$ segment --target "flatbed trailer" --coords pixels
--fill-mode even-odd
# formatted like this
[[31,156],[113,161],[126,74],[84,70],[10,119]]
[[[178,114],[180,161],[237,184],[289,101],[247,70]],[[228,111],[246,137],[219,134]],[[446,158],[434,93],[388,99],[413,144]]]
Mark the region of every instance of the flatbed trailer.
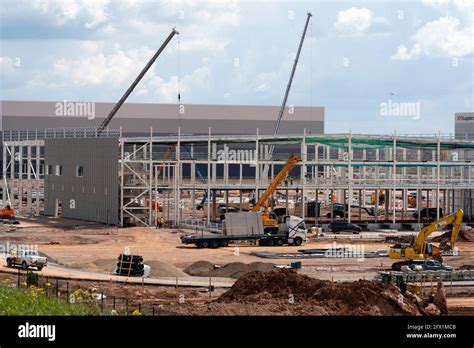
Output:
[[181,237],[182,244],[194,244],[199,248],[210,248],[227,247],[230,242],[239,241],[257,241],[259,245],[266,246],[281,246],[285,244],[299,246],[304,242],[303,238],[299,236],[290,239],[288,232],[283,234],[270,234],[250,235],[230,236],[214,234],[216,235],[185,235]]

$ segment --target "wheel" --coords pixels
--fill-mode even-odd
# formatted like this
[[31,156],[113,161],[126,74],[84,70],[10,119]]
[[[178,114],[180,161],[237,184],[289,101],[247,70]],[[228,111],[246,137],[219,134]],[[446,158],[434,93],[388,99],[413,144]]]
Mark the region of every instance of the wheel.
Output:
[[274,244],[274,240],[270,239],[268,240],[264,243],[268,246],[273,246]]
[[13,267],[13,260],[11,259],[7,259],[7,266],[9,267]]
[[302,238],[300,237],[296,237],[294,240],[294,245],[296,246],[300,246],[302,243]]
[[229,243],[227,240],[222,240],[224,241],[221,241],[220,245],[223,247],[227,247]]
[[211,243],[211,248],[218,248],[219,246],[219,241],[217,240],[212,240]]
[[208,248],[209,246],[209,242],[207,241],[203,241],[200,243],[202,248]]
[[43,269],[43,266],[37,266],[37,270],[40,271]]
[[279,239],[276,241],[276,245],[278,246],[282,246],[284,244],[283,241],[284,240]]
[[23,260],[22,265],[22,269],[27,270],[28,268],[28,266],[25,260],[24,262]]

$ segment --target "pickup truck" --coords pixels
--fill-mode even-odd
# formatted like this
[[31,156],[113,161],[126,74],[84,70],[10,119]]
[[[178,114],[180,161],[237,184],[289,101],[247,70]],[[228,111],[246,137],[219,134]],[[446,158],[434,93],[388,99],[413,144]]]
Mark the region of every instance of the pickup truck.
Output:
[[412,270],[417,271],[423,270],[438,271],[453,271],[453,267],[443,264],[436,260],[413,260],[408,267]]
[[21,266],[25,271],[30,267],[36,267],[39,272],[47,265],[47,258],[39,255],[37,251],[31,250],[22,250],[17,252],[13,252],[7,257],[6,262],[9,267],[13,267],[17,265],[21,265]]

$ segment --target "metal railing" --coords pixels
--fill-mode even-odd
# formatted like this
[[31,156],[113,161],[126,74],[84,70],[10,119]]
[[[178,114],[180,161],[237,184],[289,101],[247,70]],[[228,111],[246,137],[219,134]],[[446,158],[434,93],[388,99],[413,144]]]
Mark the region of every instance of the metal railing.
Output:
[[121,132],[117,129],[112,129],[106,128],[102,133],[98,134],[98,127],[71,127],[67,128],[50,128],[30,130],[3,130],[3,141],[28,141],[41,140],[55,138],[94,138],[101,137],[99,138],[119,137]]

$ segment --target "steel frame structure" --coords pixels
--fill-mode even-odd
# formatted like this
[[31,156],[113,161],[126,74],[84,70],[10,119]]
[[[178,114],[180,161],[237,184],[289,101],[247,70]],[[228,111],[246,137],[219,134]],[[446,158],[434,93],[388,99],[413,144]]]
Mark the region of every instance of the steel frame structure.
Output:
[[[211,214],[211,200],[216,200],[212,192],[224,191],[227,203],[229,191],[246,191],[263,192],[294,149],[302,160],[297,166],[299,173],[288,186],[279,187],[279,191],[296,190],[307,200],[315,197],[309,195],[322,190],[326,193],[338,192],[337,196],[344,202],[352,202],[372,191],[377,195],[380,190],[385,190],[387,200],[386,219],[396,223],[396,194],[406,197],[409,191],[416,191],[419,202],[424,191],[433,198],[434,206],[443,207],[449,213],[461,205],[470,219],[474,217],[473,199],[474,193],[474,140],[461,140],[448,136],[365,135],[351,134],[311,135],[302,134],[290,135],[260,135],[257,128],[255,135],[214,135],[210,127],[207,135],[182,135],[179,127],[176,135],[163,136],[155,135],[152,128],[148,137],[124,137],[121,131],[108,130],[99,136],[117,136],[119,149],[119,180],[120,204],[119,211],[121,227],[131,222],[146,226],[153,226],[160,215],[178,226],[182,220],[183,195],[189,191],[192,204],[191,211],[195,214],[196,191],[208,193],[206,221],[210,223],[215,214]],[[44,139],[51,137],[93,137],[98,135],[95,130],[71,129],[36,132],[4,132],[3,147],[2,203],[11,203],[19,213],[36,215],[41,213],[44,178]],[[275,146],[275,154],[269,160],[269,148]],[[234,155],[238,152],[251,155],[244,158]],[[268,178],[264,174],[264,165],[269,166]],[[302,218],[306,214],[302,208]]]

